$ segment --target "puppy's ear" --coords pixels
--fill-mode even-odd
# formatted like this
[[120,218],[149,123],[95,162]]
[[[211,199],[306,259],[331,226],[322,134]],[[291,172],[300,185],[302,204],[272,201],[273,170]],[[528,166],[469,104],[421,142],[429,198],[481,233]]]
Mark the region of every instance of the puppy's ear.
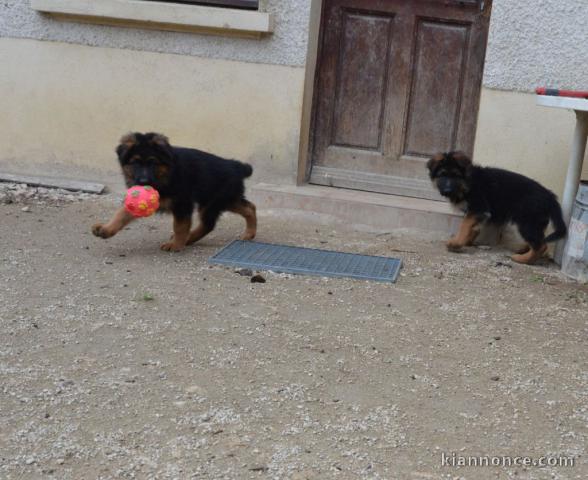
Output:
[[472,161],[464,152],[460,151],[454,151],[456,152],[451,152],[451,156],[456,162],[459,166],[465,170],[468,170],[472,165]]
[[146,135],[149,139],[150,143],[158,147],[168,155],[169,157],[173,157],[173,151],[169,141],[168,137],[162,134],[156,133],[150,133]]
[[435,155],[427,162],[426,166],[430,173],[432,174],[435,169],[439,163],[443,160],[444,156],[442,153],[439,153]]
[[118,145],[115,150],[118,156],[119,160],[123,160],[123,159],[128,152],[137,142],[137,133],[128,133],[121,138]]
[[152,133],[147,135],[151,137],[151,142],[159,146],[164,147],[169,146],[169,141],[168,137],[162,134],[154,133]]

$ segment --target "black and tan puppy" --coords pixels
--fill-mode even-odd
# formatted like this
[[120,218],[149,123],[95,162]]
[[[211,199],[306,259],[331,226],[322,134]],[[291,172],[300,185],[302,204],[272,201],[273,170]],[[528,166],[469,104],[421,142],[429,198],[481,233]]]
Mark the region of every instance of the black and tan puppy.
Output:
[[[246,227],[241,239],[248,240],[255,238],[257,225],[255,205],[245,198],[244,179],[250,176],[253,170],[250,165],[233,160],[227,160],[199,150],[171,146],[167,138],[163,135],[155,133],[130,133],[122,138],[116,150],[127,186],[142,185],[149,185],[158,190],[160,197],[160,205],[159,212],[169,212],[173,214],[173,236],[169,241],[160,245],[163,250],[176,252],[199,240],[213,230],[220,215],[227,210],[245,217]],[[117,210],[112,219],[107,224],[95,224],[92,228],[93,235],[103,238],[110,238],[135,219],[122,207]],[[192,215],[196,205],[200,222],[197,227],[191,231]]]
[[[439,153],[426,163],[431,179],[441,194],[465,212],[459,231],[447,244],[449,250],[458,250],[473,243],[479,231],[480,223],[485,222],[501,225],[511,222],[515,224],[527,245],[511,259],[520,263],[533,263],[547,251],[546,243],[566,237],[567,229],[563,219],[561,208],[554,194],[532,179],[519,174],[501,169],[477,166],[462,152]],[[545,230],[551,220],[555,231],[545,238]]]

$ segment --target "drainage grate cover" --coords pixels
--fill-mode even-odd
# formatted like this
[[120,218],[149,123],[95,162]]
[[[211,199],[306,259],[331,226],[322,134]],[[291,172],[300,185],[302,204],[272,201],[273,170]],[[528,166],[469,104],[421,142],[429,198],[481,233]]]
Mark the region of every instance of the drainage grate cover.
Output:
[[236,240],[225,247],[209,259],[209,263],[251,268],[259,270],[268,270],[284,273],[301,274],[334,277],[341,277],[388,282],[395,282],[401,267],[401,260],[394,258],[345,253],[323,250],[247,241]]

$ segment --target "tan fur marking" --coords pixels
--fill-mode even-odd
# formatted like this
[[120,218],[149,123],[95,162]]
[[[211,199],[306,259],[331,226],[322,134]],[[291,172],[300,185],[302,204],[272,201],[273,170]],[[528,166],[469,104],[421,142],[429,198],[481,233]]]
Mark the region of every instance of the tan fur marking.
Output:
[[444,156],[442,153],[437,153],[431,158],[429,160],[426,165],[428,169],[432,171],[436,166],[437,164],[443,160]]
[[190,231],[191,225],[191,219],[177,219],[175,216],[173,226],[174,233],[171,241],[163,243],[160,247],[163,250],[168,251],[179,252],[186,246]]
[[133,167],[129,165],[125,165],[122,169],[123,170],[123,174],[127,183],[127,184],[132,183],[133,183],[134,177]]
[[256,236],[257,224],[256,209],[255,205],[247,200],[240,200],[238,203],[228,209],[231,212],[236,213],[244,217],[246,221],[246,227],[245,232],[239,237],[243,240],[252,240]]
[[522,245],[514,251],[516,252],[514,253],[521,255],[527,253],[531,249],[530,245],[526,244]]
[[202,222],[202,218],[205,210],[201,207],[198,211],[200,222],[198,226],[193,230],[190,233],[187,241],[187,245],[191,245],[206,236],[211,230]]
[[461,223],[458,233],[447,242],[447,248],[451,251],[460,250],[462,247],[472,245],[480,230],[476,228],[479,223],[475,215],[466,214]]
[[106,224],[96,224],[92,226],[92,232],[95,236],[106,239],[112,237],[127,225],[135,219],[122,205],[115,213],[111,220]]
[[130,133],[126,134],[122,137],[121,138],[119,144],[124,145],[128,148],[130,148],[135,145],[137,141],[136,137],[134,133]]
[[516,254],[511,257],[514,262],[525,264],[532,264],[540,258],[546,253],[547,249],[547,245],[543,245],[537,250],[530,248],[526,253],[520,254]]
[[157,165],[156,169],[155,170],[155,174],[156,178],[161,182],[159,183],[166,183],[168,179],[169,175],[169,167],[166,165]]

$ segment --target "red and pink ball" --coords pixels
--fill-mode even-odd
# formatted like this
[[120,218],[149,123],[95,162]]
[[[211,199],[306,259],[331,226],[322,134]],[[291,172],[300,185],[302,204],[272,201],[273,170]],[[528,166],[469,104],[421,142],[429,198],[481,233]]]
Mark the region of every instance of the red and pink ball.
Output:
[[150,186],[134,186],[128,189],[124,201],[124,206],[129,213],[135,217],[147,217],[153,214],[159,207],[159,192]]

